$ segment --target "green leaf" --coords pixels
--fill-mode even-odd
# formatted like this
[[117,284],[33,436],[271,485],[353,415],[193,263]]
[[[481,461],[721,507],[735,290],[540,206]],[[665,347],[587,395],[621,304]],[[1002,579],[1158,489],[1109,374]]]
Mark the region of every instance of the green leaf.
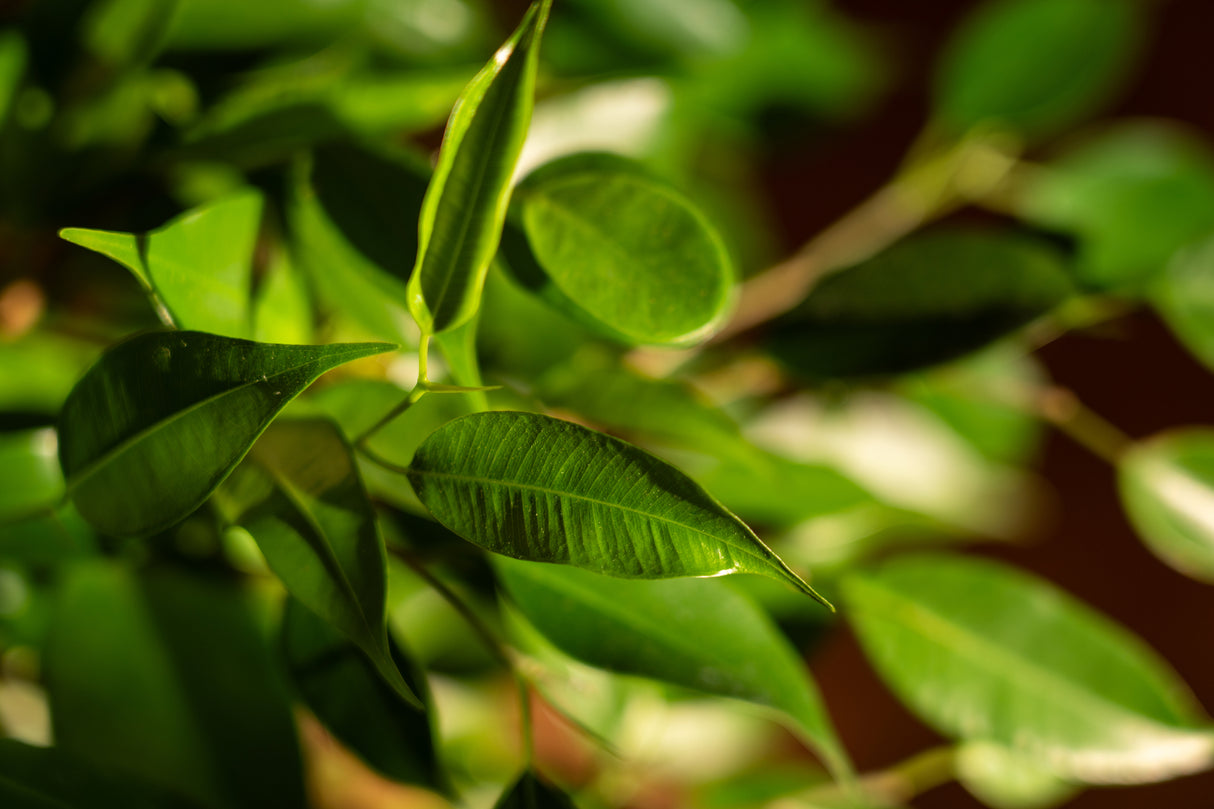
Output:
[[516,189],[517,220],[527,240],[531,261],[521,246],[507,240],[507,257],[517,278],[566,313],[625,343],[689,345],[706,339],[723,323],[729,313],[733,290],[733,270],[723,242],[703,215],[681,193],[624,158],[608,154],[577,154],[554,161],[530,174]]
[[1156,310],[1183,345],[1208,368],[1214,369],[1214,235],[1207,236],[1179,251],[1156,279],[1151,297]]
[[0,433],[0,524],[14,521],[41,511],[48,511],[64,493],[63,475],[58,466],[56,434],[53,430],[44,428],[10,433]]
[[61,238],[106,255],[128,268],[142,284],[167,325],[242,338],[251,336],[250,296],[252,259],[261,217],[262,199],[258,192],[243,191],[212,204],[194,209],[147,234],[138,234],[70,228],[60,231]]
[[1062,302],[1072,291],[1059,255],[1045,243],[1009,232],[936,231],[912,236],[873,258],[821,280],[804,303],[773,325],[769,339],[773,354],[797,373],[815,379],[892,375],[955,359],[1031,322]]
[[24,39],[16,28],[10,28],[0,33],[0,127],[4,124],[20,89],[28,56],[28,50]]
[[296,599],[342,632],[368,655],[379,673],[408,704],[422,709],[420,699],[405,681],[389,651],[385,611],[385,552],[371,505],[357,472],[352,451],[334,424],[325,420],[283,421],[266,430],[217,496],[227,519],[240,524],[254,537],[271,568]]
[[35,747],[12,739],[0,739],[0,803],[8,809],[189,809],[198,805],[181,797],[134,780],[119,777],[56,748]]
[[899,558],[871,572],[852,575],[843,581],[844,599],[864,650],[889,687],[926,722],[946,735],[1001,744],[1061,776],[1096,783],[1150,782],[1201,770],[1214,763],[1214,737],[1187,689],[1167,664],[1127,631],[1047,583],[992,561],[925,554]]
[[626,578],[658,578],[754,573],[785,581],[826,604],[820,596],[784,564],[752,531],[684,474],[664,462],[620,440],[565,421],[525,412],[477,413],[450,421],[428,436],[416,452],[407,473],[419,498],[440,523],[465,539],[494,552],[517,558],[574,565],[603,574]]
[[493,809],[576,809],[575,805],[569,797],[530,771],[525,771],[511,787],[507,789],[495,804]]
[[1062,780],[1035,762],[996,744],[977,741],[961,744],[956,753],[957,780],[985,806],[995,809],[1044,809],[1061,804],[1073,797],[1077,790],[1074,785]]
[[960,132],[983,122],[993,122],[1035,135],[1057,132],[1094,112],[1117,91],[1136,53],[1144,22],[1139,3],[1129,0],[996,0],[982,4],[962,25],[947,48],[940,65],[935,90],[937,114],[944,124]]
[[487,270],[496,252],[509,200],[511,181],[531,117],[540,38],[548,15],[552,0],[541,0],[532,4],[520,26],[461,94],[447,127],[437,166],[426,194],[419,223],[419,246],[417,263],[409,283],[409,310],[425,334],[435,334],[464,324],[477,311]]
[[52,509],[0,526],[0,561],[10,561],[22,565],[37,567],[52,566],[75,561],[80,558],[96,552],[96,538],[90,527],[71,504],[67,503],[59,508]]
[[286,251],[278,251],[268,268],[253,302],[253,339],[259,342],[270,343],[307,344],[313,342],[313,314],[306,282]]
[[814,684],[801,659],[769,617],[753,601],[721,580],[702,579],[638,582],[613,579],[587,572],[505,559],[495,559],[497,573],[526,618],[557,647],[585,663],[621,673],[648,677],[719,696],[731,697],[772,708],[786,715],[805,741],[817,750],[838,778],[850,778],[851,769]]
[[[283,646],[291,678],[309,708],[334,736],[382,774],[396,781],[441,789],[445,783],[437,761],[429,710],[423,713],[403,705],[395,692],[388,688],[361,650],[293,598],[288,602],[283,619]],[[425,696],[424,680],[393,640],[389,639],[390,653],[413,693]]]
[[240,592],[224,582],[167,570],[133,571],[106,563],[75,566],[58,591],[43,662],[57,745],[108,773],[140,778],[215,809],[305,805],[301,767],[291,711],[266,645]]
[[77,384],[63,406],[59,422],[59,455],[69,491],[81,514],[103,533],[121,536],[147,535],[171,525],[191,512],[223,481],[281,409],[323,373],[341,364],[395,348],[386,344],[294,346],[255,343],[195,332],[161,332],[137,336],[107,351]]
[[1133,446],[1118,463],[1119,486],[1123,504],[1134,526],[1147,545],[1157,556],[1177,570],[1199,580],[1214,583],[1214,430],[1191,428],[1186,430],[1167,433]]

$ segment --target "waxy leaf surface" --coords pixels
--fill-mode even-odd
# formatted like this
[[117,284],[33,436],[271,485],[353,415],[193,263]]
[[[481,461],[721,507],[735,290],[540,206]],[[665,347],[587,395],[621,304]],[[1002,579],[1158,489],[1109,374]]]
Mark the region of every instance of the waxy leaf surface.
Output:
[[529,257],[508,244],[507,257],[517,277],[563,311],[594,328],[627,343],[687,345],[706,339],[727,317],[732,299],[733,273],[727,249],[708,221],[682,194],[627,159],[607,154],[579,154],[556,160],[529,175],[516,190],[518,218],[530,251]]
[[1214,429],[1190,429],[1162,435],[1135,445],[1121,459],[1118,466],[1121,496],[1125,508],[1138,533],[1154,553],[1177,570],[1197,579],[1214,583]]
[[372,508],[358,474],[351,450],[335,424],[325,420],[283,421],[267,430],[221,490],[218,502],[231,520],[242,525],[255,538],[269,565],[296,599],[342,632],[367,654],[380,674],[405,701],[420,709],[421,701],[405,681],[390,654],[385,617],[386,577],[385,551]]
[[995,742],[1028,757],[1059,776],[1095,783],[1151,782],[1202,770],[1214,763],[1214,737],[1184,685],[1164,661],[1124,629],[1045,582],[995,562],[929,554],[901,557],[871,572],[854,574],[843,581],[844,602],[865,652],[890,688],[926,722],[947,736]]
[[409,283],[409,310],[425,333],[439,333],[462,325],[476,313],[489,264],[496,252],[510,197],[510,184],[531,117],[540,40],[552,0],[541,0],[531,6],[518,29],[461,94],[446,130],[437,165],[425,197],[419,222],[419,247],[416,265]]
[[59,422],[59,455],[70,492],[81,514],[104,534],[141,536],[163,529],[189,514],[223,481],[281,409],[323,373],[346,362],[395,348],[387,343],[310,346],[263,344],[194,332],[156,332],[135,337],[109,350],[83,377],[64,403]]
[[746,526],[679,470],[623,441],[562,420],[525,412],[477,413],[450,421],[426,438],[415,454],[407,473],[419,498],[439,521],[460,536],[491,551],[516,558],[566,564],[621,578],[662,578],[754,573],[779,579],[826,603]]
[[259,193],[246,191],[190,211],[149,233],[139,234],[68,228],[59,233],[64,239],[103,254],[126,266],[138,279],[152,299],[166,325],[241,338],[253,336],[250,306],[252,259],[261,218],[262,200]]
[[799,656],[769,617],[754,602],[722,580],[704,579],[657,581],[624,581],[581,571],[507,559],[494,560],[499,577],[525,617],[556,646],[581,661],[616,672],[652,678],[715,695],[739,699],[772,708],[786,715],[797,732],[822,755],[837,776],[846,777],[851,771],[814,684]]

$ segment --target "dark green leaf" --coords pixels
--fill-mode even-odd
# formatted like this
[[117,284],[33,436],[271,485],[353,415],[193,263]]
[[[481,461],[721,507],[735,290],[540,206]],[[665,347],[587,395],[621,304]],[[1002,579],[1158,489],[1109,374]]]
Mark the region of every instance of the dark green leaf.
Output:
[[355,0],[327,0],[323,2],[292,0],[261,0],[253,4],[240,0],[178,0],[179,9],[174,16],[167,43],[169,49],[188,50],[215,50],[252,49],[296,45],[315,45],[329,43],[336,37],[355,28],[365,13],[366,3]]
[[127,267],[143,285],[167,325],[242,338],[251,336],[250,298],[252,258],[261,218],[262,198],[257,192],[243,191],[213,204],[192,210],[147,234],[137,234],[69,228],[59,232],[62,238],[108,256]]
[[141,778],[215,809],[305,805],[299,753],[290,708],[269,654],[241,593],[231,586],[166,570],[140,573],[101,563],[77,566],[61,585],[45,652],[44,665],[57,745],[108,773]]
[[227,476],[278,412],[321,374],[343,363],[393,349],[387,344],[300,346],[262,344],[193,332],[161,332],[135,337],[109,350],[81,379],[64,404],[59,423],[59,455],[71,494],[81,514],[105,534],[146,535],[173,524],[197,507]]
[[0,526],[0,560],[33,566],[54,565],[72,561],[95,551],[95,537],[89,526],[69,502],[58,508],[34,515]]
[[228,518],[246,528],[255,539],[273,570],[296,599],[342,632],[368,655],[381,675],[405,701],[418,708],[423,706],[396,666],[389,649],[385,611],[385,552],[372,508],[357,472],[351,449],[334,424],[324,420],[282,421],[266,431],[220,491],[219,501]]
[[936,87],[937,114],[948,127],[961,131],[989,120],[1035,135],[1056,132],[1095,111],[1117,90],[1135,54],[1144,23],[1139,3],[1129,0],[995,0],[985,3],[962,25],[942,59]]
[[497,570],[510,595],[529,621],[560,649],[586,663],[621,673],[649,677],[715,695],[739,699],[776,709],[786,715],[804,740],[816,749],[838,777],[850,777],[850,767],[813,682],[802,661],[772,621],[755,603],[723,581],[704,579],[638,582],[607,578],[592,573],[506,559],[496,559]]
[[529,175],[517,188],[517,218],[527,240],[532,261],[519,255],[521,248],[507,243],[510,266],[520,280],[570,315],[626,343],[687,345],[703,340],[725,321],[732,300],[733,274],[728,253],[714,229],[683,195],[627,159],[607,154],[578,154],[553,161]]
[[1166,434],[1135,445],[1120,460],[1118,467],[1122,501],[1137,531],[1154,553],[1174,568],[1197,579],[1214,583],[1214,431],[1207,429],[1191,429]]
[[1058,254],[1044,243],[1012,233],[994,232],[940,231],[913,236],[865,262],[820,281],[804,303],[774,326],[770,338],[772,352],[793,370],[814,379],[897,374],[959,357],[1035,320],[1063,301],[1072,291]]
[[491,551],[522,559],[569,564],[604,574],[627,578],[659,578],[754,573],[779,579],[826,603],[746,526],[685,475],[664,462],[620,440],[568,422],[525,412],[490,412],[453,419],[426,438],[415,454],[407,473],[418,496],[436,518],[456,534]]
[[1214,237],[1207,236],[1177,253],[1156,280],[1152,297],[1155,308],[1181,342],[1186,346],[1191,353],[1209,368],[1214,369]]
[[[317,718],[345,745],[382,774],[397,781],[442,789],[444,782],[436,756],[429,710],[423,713],[403,705],[397,694],[385,685],[375,668],[358,648],[296,601],[291,599],[287,605],[283,620],[283,642],[289,670],[298,691]],[[389,639],[390,653],[413,693],[423,696],[426,692],[420,673],[413,671],[408,659],[393,640]]]
[[17,28],[9,28],[0,34],[0,126],[4,125],[14,100],[18,95],[28,56],[26,44]]
[[416,266],[409,283],[409,310],[426,334],[438,333],[462,325],[477,312],[487,269],[496,252],[509,200],[511,181],[531,117],[540,38],[548,16],[551,0],[535,1],[517,30],[461,94],[447,127],[437,166],[426,194],[419,223],[419,247]]
[[1181,681],[1165,662],[1128,632],[1047,583],[994,562],[927,554],[899,558],[870,573],[856,574],[844,580],[843,590],[850,616],[869,659],[896,694],[932,726],[946,735],[1001,744],[1059,775],[1093,783],[1153,781],[1202,770],[1214,763],[1214,734],[1201,726],[1205,719]]
[[494,809],[576,809],[575,805],[567,795],[541,779],[531,771],[523,773],[513,785],[505,791],[494,806]]

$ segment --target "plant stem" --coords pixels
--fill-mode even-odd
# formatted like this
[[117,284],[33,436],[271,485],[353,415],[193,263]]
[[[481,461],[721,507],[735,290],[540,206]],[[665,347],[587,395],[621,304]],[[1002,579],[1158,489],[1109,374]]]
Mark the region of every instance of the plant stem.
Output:
[[423,333],[420,339],[418,351],[418,376],[416,384],[405,399],[401,401],[375,423],[354,439],[353,443],[356,448],[364,449],[366,443],[374,434],[401,415],[410,407],[418,401],[428,392],[430,383],[428,376],[428,351],[431,335]]
[[1033,413],[1065,434],[1097,456],[1115,465],[1134,441],[1114,425],[1086,407],[1072,391],[1059,387],[1051,387],[1038,392],[1029,403]]
[[[861,795],[881,803],[902,805],[922,793],[951,781],[956,777],[956,747],[945,745],[926,750],[884,770],[862,776],[859,786]],[[843,788],[838,784],[831,784],[805,792],[801,797],[810,802],[838,796]]]

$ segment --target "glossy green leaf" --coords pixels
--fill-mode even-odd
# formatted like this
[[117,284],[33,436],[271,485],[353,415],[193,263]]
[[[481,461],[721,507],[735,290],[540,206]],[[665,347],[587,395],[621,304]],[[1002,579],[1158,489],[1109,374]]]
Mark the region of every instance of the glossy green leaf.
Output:
[[1033,134],[1051,134],[1094,112],[1116,92],[1135,55],[1144,22],[1140,4],[1131,0],[992,0],[981,5],[959,28],[942,59],[936,85],[937,116],[948,126],[961,132],[979,123],[994,122]]
[[999,745],[981,741],[975,741],[960,745],[956,753],[957,780],[985,806],[995,809],[1045,809],[1062,804],[1075,795],[1076,786],[1059,778],[1036,762]]
[[508,788],[494,805],[494,809],[577,809],[571,798],[530,771],[526,771]]
[[1214,369],[1214,236],[1207,236],[1179,251],[1155,280],[1151,298],[1156,310],[1177,337],[1193,355],[1209,368]]
[[461,94],[446,130],[437,165],[426,195],[419,221],[419,247],[415,269],[409,283],[409,310],[425,333],[437,333],[462,325],[476,313],[488,267],[496,252],[510,196],[510,184],[531,117],[540,38],[548,16],[552,0],[540,0],[532,4],[520,26]]
[[9,433],[0,433],[0,524],[10,522],[54,506],[64,492],[63,474],[58,467],[56,434],[53,430],[46,428]]
[[369,656],[378,672],[406,702],[420,709],[420,699],[405,681],[389,651],[385,611],[385,552],[371,505],[358,475],[352,451],[334,424],[325,420],[280,421],[265,432],[219,492],[219,503],[228,519],[243,526],[256,540],[269,565],[296,599],[342,632]]
[[1207,429],[1189,429],[1164,434],[1150,440],[1136,444],[1122,457],[1118,465],[1119,481],[1122,502],[1138,533],[1157,556],[1182,573],[1214,584],[1214,431]]
[[323,373],[346,362],[393,349],[385,344],[294,346],[255,343],[195,332],[160,332],[137,336],[109,350],[83,377],[66,400],[59,420],[59,457],[72,496],[81,514],[105,534],[145,536],[172,524],[190,513],[220,484],[281,409]]
[[704,579],[636,582],[613,579],[586,572],[506,559],[495,559],[496,568],[511,597],[528,620],[556,646],[581,661],[617,672],[652,678],[715,695],[734,698],[776,709],[790,719],[792,727],[819,753],[839,778],[850,777],[850,766],[812,680],[801,659],[769,617],[758,605],[723,581]]
[[[441,789],[444,783],[436,756],[430,710],[420,712],[402,704],[398,696],[387,686],[359,648],[294,600],[287,603],[283,621],[283,646],[289,671],[296,688],[309,708],[331,733],[378,771],[392,780]],[[426,694],[421,674],[411,670],[408,659],[393,640],[389,639],[390,654],[414,694]]]
[[1061,776],[1096,783],[1155,781],[1205,769],[1214,763],[1214,737],[1186,687],[1168,665],[1130,633],[1049,584],[998,563],[961,557],[926,554],[900,557],[871,572],[854,574],[843,581],[843,592],[848,612],[867,656],[893,691],[924,720],[946,735],[1001,744]]
[[1016,206],[1027,219],[1042,226],[1072,234],[1078,238],[1077,275],[1090,286],[1135,292],[1160,273],[1177,250],[1214,230],[1214,159],[1205,143],[1187,132],[1160,122],[1122,122],[1078,142],[1027,181]]
[[728,317],[733,293],[733,273],[728,253],[712,225],[681,193],[624,158],[607,154],[577,154],[554,161],[530,174],[516,189],[517,220],[526,238],[529,257],[522,247],[507,241],[507,257],[517,278],[563,311],[612,337],[628,343],[688,345],[704,340]]
[[684,474],[664,462],[620,440],[565,421],[526,412],[490,412],[457,418],[430,434],[416,452],[407,474],[419,498],[439,521],[460,536],[491,551],[516,558],[567,564],[626,579],[754,573],[779,579],[826,603],[746,526]]
[[302,774],[291,709],[265,642],[240,591],[224,582],[162,569],[136,572],[106,563],[77,565],[59,588],[43,662],[57,745],[109,773],[140,778],[214,809],[305,805]]
[[59,233],[64,239],[103,254],[126,266],[145,288],[166,325],[241,338],[250,337],[252,326],[250,308],[252,258],[261,218],[262,200],[259,192],[244,191],[207,206],[191,210],[150,233],[138,234],[68,228]]
[[979,348],[1049,312],[1072,292],[1059,255],[1045,243],[1013,233],[945,230],[914,235],[873,258],[821,280],[803,304],[773,325],[770,337],[771,352],[795,372],[816,379],[896,374],[954,359]]
[[132,779],[122,778],[56,748],[35,747],[12,739],[0,739],[0,804],[9,809],[190,809],[199,806],[185,798]]

